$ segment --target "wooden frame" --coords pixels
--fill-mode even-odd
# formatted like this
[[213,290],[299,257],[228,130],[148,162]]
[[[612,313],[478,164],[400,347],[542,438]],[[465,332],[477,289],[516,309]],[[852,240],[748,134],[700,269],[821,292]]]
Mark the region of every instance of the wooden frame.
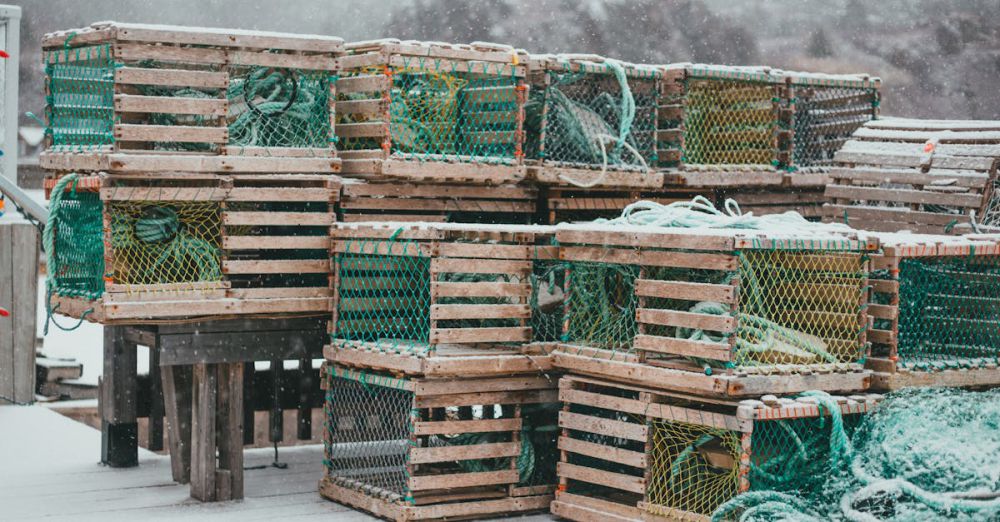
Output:
[[[831,180],[826,189],[826,219],[839,222],[847,221],[853,227],[883,232],[909,231],[936,234],[959,234],[973,231],[977,222],[996,222],[995,186],[1000,156],[1000,121],[953,121],[886,118],[869,122],[855,132],[851,139],[835,155],[837,166],[830,171]],[[974,221],[969,215],[975,213]]]
[[528,224],[534,221],[538,191],[533,187],[521,185],[505,185],[486,187],[474,184],[438,184],[383,182],[344,179],[338,217],[341,222],[374,221],[455,222],[491,222],[513,224]]
[[515,225],[481,225],[394,222],[338,223],[334,228],[334,310],[331,325],[332,344],[324,352],[329,361],[356,367],[390,370],[411,375],[443,376],[509,374],[550,370],[549,347],[538,343],[531,326],[532,312],[530,301],[533,290],[530,275],[539,261],[557,260],[557,249],[549,244],[553,233],[550,227]]
[[[333,142],[338,57],[344,53],[343,40],[335,37],[108,22],[98,22],[86,28],[49,33],[42,40],[46,63],[52,66],[82,64],[81,70],[53,71],[59,81],[65,75],[95,91],[88,96],[108,113],[107,134],[96,143],[79,144],[70,137],[71,143],[52,146],[53,136],[48,137],[50,147],[40,156],[41,167],[59,171],[103,171],[115,173],[222,172],[274,173],[337,172],[341,168]],[[311,141],[325,141],[320,146],[248,146],[240,144],[238,136],[230,136],[232,111],[231,82],[246,74],[245,67],[263,67],[292,79],[297,94],[303,73],[327,85],[329,121],[323,123],[324,136],[311,136]],[[63,104],[60,90],[50,79],[46,87],[53,105],[48,108],[50,127],[56,111],[74,109],[72,97]],[[107,83],[97,72],[87,73],[94,62],[113,66],[113,82]],[[183,90],[200,91],[203,95],[174,95]],[[238,102],[260,111],[247,101]]]
[[[780,128],[779,121],[787,118],[787,111],[780,102],[784,94],[785,82],[780,72],[764,67],[745,67],[681,63],[662,66],[663,78],[661,92],[658,157],[661,166],[670,169],[664,172],[667,183],[696,187],[781,185],[783,172],[777,167],[788,160],[784,145],[790,138],[790,130]],[[719,88],[737,90],[741,86],[772,88],[770,115],[765,115],[763,109],[747,110],[728,110],[734,120],[763,117],[769,121],[771,129],[767,134],[747,135],[742,137],[768,144],[764,149],[758,149],[759,155],[768,160],[755,163],[734,163],[712,158],[710,153],[703,158],[693,158],[686,137],[689,131],[687,124],[693,102],[690,98],[693,83],[719,86]],[[718,132],[717,138],[739,140],[742,136]]]
[[694,196],[702,195],[714,200],[715,194],[713,189],[699,189],[681,188],[665,190],[643,190],[579,189],[563,187],[544,187],[542,191],[543,209],[547,216],[547,222],[552,225],[565,222],[591,221],[598,218],[614,218],[620,216],[625,207],[638,201],[652,201],[663,204],[668,204],[680,201],[690,201]]
[[[113,270],[104,274],[104,294],[96,300],[56,294],[52,300],[59,313],[100,323],[132,322],[147,319],[276,314],[321,314],[329,312],[332,299],[329,254],[330,247],[329,230],[335,220],[334,208],[340,191],[339,178],[322,175],[252,175],[224,177],[209,174],[196,181],[188,178],[179,185],[167,179],[151,185],[148,179],[101,175],[81,179],[78,188],[99,189],[105,226],[104,267],[116,267],[116,250],[112,247],[112,207],[116,205],[168,203],[172,205],[206,204],[215,206],[216,221],[206,233],[217,234],[220,275],[217,281],[154,284],[115,283]],[[300,255],[304,249],[322,253],[322,258],[308,259]],[[46,183],[50,188],[55,182],[50,179]],[[288,283],[290,276],[299,282]]]
[[[920,281],[910,280],[921,275],[913,272],[927,269],[907,262],[908,260],[934,262],[938,260],[972,264],[978,260],[996,259],[1000,264],[1000,235],[974,235],[961,237],[906,234],[882,234],[883,252],[873,258],[873,267],[888,274],[888,278],[876,278],[871,281],[872,301],[883,304],[872,305],[869,313],[878,321],[869,332],[873,354],[866,362],[866,366],[874,371],[871,384],[874,389],[893,390],[907,387],[930,386],[974,387],[1000,384],[1000,372],[997,368],[996,357],[934,357],[925,362],[914,360],[900,352],[901,337],[915,338],[920,332],[906,332],[909,321],[918,319],[905,314],[921,314],[920,318],[933,322],[935,318],[921,315],[932,313],[925,308],[918,309],[901,303],[900,289],[902,285],[922,285]],[[963,308],[951,311],[958,316],[951,319],[947,314],[936,318],[935,328],[946,330],[956,328],[960,331],[973,328],[972,324],[957,327],[953,321],[964,322],[970,321],[962,316]],[[976,314],[975,302],[988,300],[990,296],[962,294],[962,289],[955,289],[953,295],[943,297],[972,303],[969,313]],[[974,278],[990,278],[989,274],[970,273],[954,273],[955,279]],[[932,289],[920,289],[921,293],[931,293]]]
[[[557,398],[556,383],[540,375],[513,377],[433,380],[393,377],[383,373],[368,373],[330,364],[324,366],[323,388],[327,390],[325,440],[327,471],[319,486],[321,496],[391,520],[413,520],[479,517],[548,510],[555,484],[543,483],[549,472],[554,481],[554,469],[544,469],[543,446],[536,451],[534,474],[521,484],[518,467],[522,443],[538,444],[534,422],[554,424],[557,407],[544,408],[546,404],[554,406]],[[440,435],[476,434],[489,435],[462,445],[440,444]],[[464,468],[460,462],[492,458],[509,460],[509,468],[501,460],[492,469]],[[366,472],[366,452],[380,452],[381,469]],[[535,408],[533,416],[526,416],[530,408]]]
[[[869,319],[865,310],[868,263],[865,258],[879,247],[877,240],[849,231],[819,232],[813,237],[747,231],[587,225],[559,225],[556,236],[564,262],[611,267],[637,267],[637,277],[620,275],[623,290],[607,290],[608,294],[621,295],[625,325],[633,320],[628,314],[634,308],[633,336],[626,327],[623,340],[584,337],[594,330],[583,316],[579,335],[574,328],[573,308],[590,302],[571,298],[577,286],[586,285],[587,281],[573,282],[573,266],[569,267],[565,340],[553,354],[555,367],[577,373],[706,396],[730,397],[799,392],[808,390],[851,391],[867,389],[869,376],[860,363],[867,352],[865,334]],[[775,293],[759,297],[758,307],[770,302],[804,307],[792,318],[774,319],[793,336],[821,340],[814,346],[823,346],[811,356],[790,359],[786,352],[746,351],[739,343],[756,343],[749,333],[763,311],[741,301],[743,292],[769,291],[759,283],[741,284],[741,276],[763,281],[774,275],[768,264],[773,263],[783,271],[809,274],[823,266],[847,279],[820,277],[772,284]],[[708,283],[673,275],[663,279],[657,275],[663,269],[683,269],[676,275],[696,271],[715,281],[733,275],[726,283]],[[693,303],[718,303],[731,311],[727,316],[694,310]],[[708,331],[723,341],[692,340],[678,332],[682,329]],[[718,361],[709,367],[688,361],[693,358]],[[753,269],[744,275],[741,262]],[[808,336],[797,328],[816,333]]]
[[[589,187],[615,188],[656,189],[664,187],[664,175],[657,171],[656,144],[658,136],[657,111],[661,72],[656,67],[620,62],[632,90],[639,89],[647,93],[650,105],[641,108],[637,103],[637,119],[650,124],[650,138],[652,149],[647,157],[642,158],[647,168],[580,162],[558,157],[558,152],[547,152],[553,148],[548,137],[553,131],[548,117],[549,107],[549,90],[558,87],[552,85],[553,75],[567,73],[582,75],[584,81],[593,83],[606,82],[605,90],[596,87],[595,91],[607,95],[620,90],[611,68],[605,63],[610,59],[595,55],[529,55],[528,66],[532,98],[537,98],[542,106],[538,128],[528,128],[527,158],[536,168],[529,169],[529,177],[540,184],[562,187],[572,187],[581,183]],[[623,154],[633,154],[627,150]]]
[[[670,477],[663,472],[673,467],[654,464],[659,452],[656,439],[668,440],[666,435],[654,435],[660,426],[677,423],[723,436],[730,442],[705,450],[706,460],[714,466],[738,468],[729,487],[733,493],[749,491],[752,487],[750,470],[751,462],[755,457],[753,432],[762,422],[819,417],[825,414],[811,398],[788,399],[766,396],[759,400],[723,402],[674,395],[649,388],[625,385],[573,375],[563,377],[559,384],[559,397],[564,406],[558,423],[563,430],[558,442],[560,451],[559,484],[551,510],[558,517],[587,522],[599,520],[633,521],[664,520],[709,520],[710,513],[697,513],[674,506],[659,504],[656,491]],[[861,415],[873,410],[882,397],[872,394],[833,398],[839,403],[843,415]],[[685,499],[690,502],[693,494],[703,489],[690,484]],[[717,498],[715,504],[728,499]]]
[[[337,102],[338,119],[337,134],[342,144],[343,173],[356,177],[381,179],[390,178],[433,183],[452,181],[495,185],[517,182],[525,178],[522,157],[526,67],[520,64],[522,51],[494,44],[478,43],[464,45],[430,42],[387,40],[348,43],[346,47],[348,55],[341,59],[342,75],[338,83],[339,98]],[[417,71],[423,74],[436,74],[442,70],[451,75],[462,74],[472,78],[512,78],[511,86],[489,86],[474,88],[468,99],[487,100],[486,96],[500,96],[513,103],[513,110],[474,112],[484,125],[503,123],[514,126],[512,131],[483,131],[467,138],[471,143],[511,145],[513,151],[510,157],[494,157],[441,152],[415,153],[398,150],[399,137],[411,131],[393,121],[393,107],[406,102],[393,88],[394,76],[402,71]]]

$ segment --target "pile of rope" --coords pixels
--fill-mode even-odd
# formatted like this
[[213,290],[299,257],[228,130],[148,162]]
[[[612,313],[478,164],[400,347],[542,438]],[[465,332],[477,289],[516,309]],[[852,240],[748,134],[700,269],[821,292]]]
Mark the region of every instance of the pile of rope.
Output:
[[832,422],[829,454],[823,487],[811,492],[782,490],[751,491],[736,497],[722,505],[714,512],[712,520],[769,521],[779,520],[815,522],[829,520],[845,520],[863,522],[890,521],[907,522],[939,519],[964,520],[1000,520],[1000,416],[1000,389],[978,392],[949,389],[922,388],[902,391],[889,396],[876,411],[865,418],[849,438],[837,402],[822,391],[803,394],[815,397]]

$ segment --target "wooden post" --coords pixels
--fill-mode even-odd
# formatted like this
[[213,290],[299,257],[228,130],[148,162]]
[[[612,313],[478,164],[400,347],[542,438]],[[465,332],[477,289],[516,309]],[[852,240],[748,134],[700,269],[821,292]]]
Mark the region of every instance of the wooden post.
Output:
[[281,442],[283,439],[283,414],[281,404],[281,397],[283,364],[283,360],[270,360],[270,372],[272,380],[272,401],[269,419],[269,429],[270,427],[269,440],[272,442]]
[[112,467],[130,467],[138,465],[137,382],[137,345],[125,341],[125,326],[104,326],[104,369],[100,392],[102,425],[102,445],[101,462]]
[[244,413],[243,428],[244,432],[243,437],[243,441],[244,445],[249,445],[255,443],[255,397],[254,382],[255,368],[254,361],[247,361],[243,367],[243,403]]
[[5,222],[0,225],[0,306],[9,312],[8,317],[0,317],[0,402],[29,403],[34,401],[36,382],[36,316],[38,260],[38,230],[28,222]]
[[216,501],[216,424],[218,384],[217,373],[217,365],[200,363],[193,366],[192,403],[191,462],[191,497],[203,501]]
[[299,380],[299,400],[297,416],[297,438],[300,440],[307,440],[311,439],[312,433],[312,409],[310,405],[311,393],[316,384],[313,376],[312,359],[304,358],[299,360],[300,377]]
[[152,451],[161,451],[163,447],[164,423],[164,403],[158,347],[149,346],[149,365],[148,370],[150,390],[150,408],[148,420],[148,449]]
[[170,455],[172,476],[174,481],[183,484],[190,482],[191,468],[191,430],[192,414],[191,397],[192,387],[191,366],[164,366],[161,370],[168,442]]
[[216,500],[222,501],[240,499],[244,497],[243,473],[243,363],[230,363],[218,365],[217,423],[216,436],[218,451],[218,468],[215,473]]

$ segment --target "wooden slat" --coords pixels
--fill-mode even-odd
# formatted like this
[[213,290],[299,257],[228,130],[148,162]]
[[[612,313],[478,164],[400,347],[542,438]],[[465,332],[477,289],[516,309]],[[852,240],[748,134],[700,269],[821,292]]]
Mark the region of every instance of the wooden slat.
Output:
[[128,113],[157,113],[214,116],[225,116],[228,109],[228,103],[226,99],[201,98],[153,96],[117,94],[114,98],[114,104],[116,111]]
[[689,357],[705,358],[715,360],[728,361],[732,360],[732,349],[728,344],[724,344],[705,341],[698,341],[667,337],[639,334],[634,341],[634,349],[645,351],[678,355]]
[[642,495],[645,491],[644,478],[638,477],[580,466],[563,462],[557,464],[557,475],[561,478],[571,479],[612,488]]
[[565,411],[561,411],[559,415],[559,426],[562,428],[613,437],[618,437],[641,442],[646,442],[648,430],[645,425],[591,416]]
[[729,332],[735,329],[736,322],[734,317],[668,310],[639,308],[637,312],[637,320],[641,323],[709,330],[720,332]]
[[644,453],[622,449],[617,447],[598,444],[562,436],[558,440],[558,448],[565,451],[638,468],[645,468],[647,461]]
[[115,83],[129,85],[167,86],[198,88],[227,88],[229,83],[228,73],[224,72],[183,70],[184,69],[161,69],[134,67],[123,67],[115,69]]
[[297,249],[329,249],[332,241],[326,236],[224,236],[222,240],[222,248],[229,250],[260,250]]
[[333,213],[323,212],[282,212],[260,211],[225,211],[223,215],[223,223],[227,225],[273,225],[296,226],[330,226],[336,221]]
[[519,479],[517,469],[485,472],[461,473],[427,476],[411,476],[408,481],[410,491],[421,491],[502,484],[516,484]]
[[430,307],[430,317],[431,321],[440,320],[485,319],[526,319],[531,317],[531,308],[526,304],[435,304]]
[[506,260],[482,259],[475,260],[448,258],[434,258],[431,262],[431,273],[438,273],[494,274],[519,274],[532,270],[532,261]]
[[862,200],[891,201],[907,203],[948,205],[977,208],[983,204],[983,195],[975,194],[954,194],[904,189],[884,189],[871,187],[828,185],[826,191],[826,196],[834,198],[838,198]]
[[703,283],[692,283],[686,282],[637,279],[635,283],[636,294],[645,297],[658,297],[694,301],[709,301],[723,303],[736,303],[736,294],[734,286]]
[[454,420],[433,422],[429,421],[416,421],[413,427],[414,435],[421,436],[469,433],[504,432],[519,431],[522,426],[522,420],[518,418],[511,419]]
[[228,129],[224,127],[208,127],[167,125],[116,124],[114,128],[114,135],[117,140],[123,142],[168,142],[191,143],[226,143],[228,139]]
[[431,295],[437,297],[528,297],[531,293],[531,288],[528,284],[504,282],[431,282]]
[[247,201],[280,202],[284,201],[293,202],[331,202],[335,196],[335,191],[316,187],[297,188],[279,187],[237,187],[229,190],[226,201]]
[[330,260],[320,259],[322,260],[250,260],[246,261],[234,260],[223,261],[223,272],[227,274],[273,274],[284,273],[288,274],[301,273],[325,273],[330,271]]
[[421,464],[492,458],[513,457],[520,455],[520,443],[490,443],[486,444],[479,444],[455,446],[427,447],[410,448],[409,464]]
[[[437,254],[442,257],[461,257],[476,258],[499,259],[529,259],[533,247],[518,245],[488,244],[468,243],[456,243],[449,242],[437,244]],[[479,259],[474,261],[466,261],[466,263],[479,263]]]
[[430,332],[430,340],[431,344],[465,343],[522,342],[528,342],[531,338],[531,328],[521,327],[492,327],[490,328],[433,328]]

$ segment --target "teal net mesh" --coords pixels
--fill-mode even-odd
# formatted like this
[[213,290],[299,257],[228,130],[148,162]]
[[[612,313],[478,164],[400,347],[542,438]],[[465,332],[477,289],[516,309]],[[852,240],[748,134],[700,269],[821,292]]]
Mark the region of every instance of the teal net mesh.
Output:
[[1000,358],[1000,320],[1000,256],[984,255],[929,258],[909,258],[900,260],[899,275],[898,357],[901,365],[917,369],[930,369],[936,366],[969,367],[998,362]]
[[46,252],[50,259],[48,263],[48,277],[54,281],[54,292],[59,295],[92,299],[100,298],[104,291],[105,257],[103,231],[102,203],[98,192],[70,191],[65,194],[57,208],[50,209],[50,212],[58,213],[59,217],[54,234],[54,252]]
[[81,150],[110,144],[114,141],[113,128],[115,122],[114,107],[114,76],[116,64],[111,56],[111,45],[99,45],[47,53],[45,67],[47,87],[47,98],[48,134],[52,137],[52,150]]
[[814,86],[796,86],[793,118],[793,165],[800,167],[828,166],[833,165],[833,156],[859,127],[874,117],[879,101],[877,89],[866,88]]
[[631,352],[634,338],[638,330],[636,319],[636,309],[638,302],[635,292],[635,283],[640,271],[638,266],[584,261],[573,261],[568,263],[569,290],[566,296],[566,327],[565,338],[568,343],[613,352]]

